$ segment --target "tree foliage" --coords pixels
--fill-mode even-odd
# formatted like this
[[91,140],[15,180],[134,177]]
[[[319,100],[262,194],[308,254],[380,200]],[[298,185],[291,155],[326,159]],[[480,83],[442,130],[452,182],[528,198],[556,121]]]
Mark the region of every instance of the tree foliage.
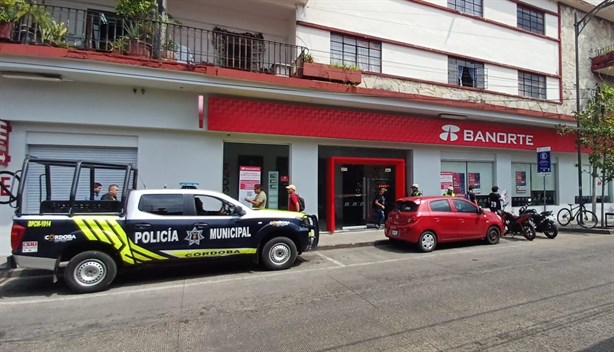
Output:
[[[588,151],[588,157],[591,168],[591,173],[593,178],[600,178],[602,182],[602,195],[604,194],[605,186],[608,182],[614,181],[614,87],[602,82],[597,87],[593,96],[591,97],[582,111],[576,115],[580,128],[578,132],[579,137],[582,148]],[[568,126],[562,126],[560,130],[562,134],[572,133],[576,130]]]

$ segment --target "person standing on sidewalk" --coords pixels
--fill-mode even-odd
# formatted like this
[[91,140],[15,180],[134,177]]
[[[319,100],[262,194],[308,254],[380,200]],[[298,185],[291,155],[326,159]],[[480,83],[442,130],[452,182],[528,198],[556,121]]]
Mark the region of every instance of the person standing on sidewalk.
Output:
[[384,212],[386,204],[386,200],[384,194],[388,190],[385,188],[380,188],[380,189],[373,202],[374,216],[375,222],[378,229],[381,228],[385,220],[385,212]]
[[266,207],[267,199],[266,193],[263,190],[261,185],[259,184],[255,184],[254,187],[254,191],[256,195],[255,199],[251,199],[247,197],[245,197],[245,201],[246,201],[252,204],[252,209],[263,209]]
[[411,190],[412,191],[410,195],[411,196],[413,197],[418,196],[422,196],[422,194],[420,190],[419,189],[419,185],[415,183],[413,185],[412,183]]
[[292,184],[286,187],[286,188],[288,192],[288,210],[291,211],[299,212],[300,208],[298,196],[296,193],[296,186]]

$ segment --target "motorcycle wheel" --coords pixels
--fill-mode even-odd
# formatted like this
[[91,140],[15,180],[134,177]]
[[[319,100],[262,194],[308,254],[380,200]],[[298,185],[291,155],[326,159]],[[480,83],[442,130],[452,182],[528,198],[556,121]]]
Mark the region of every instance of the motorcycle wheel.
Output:
[[545,236],[550,239],[554,239],[558,234],[558,227],[552,222],[551,222],[547,224],[546,227],[543,232],[544,232]]
[[536,236],[536,232],[534,227],[529,223],[525,223],[522,228],[523,230],[523,234],[526,239],[530,241],[532,241],[534,240]]

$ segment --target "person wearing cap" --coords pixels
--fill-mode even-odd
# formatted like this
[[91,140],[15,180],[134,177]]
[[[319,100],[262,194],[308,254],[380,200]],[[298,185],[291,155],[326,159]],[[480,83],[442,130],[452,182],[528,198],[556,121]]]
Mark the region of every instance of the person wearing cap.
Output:
[[288,210],[291,211],[299,212],[300,207],[299,204],[298,196],[296,193],[296,186],[292,184],[287,186],[286,187],[286,188],[288,192]]
[[457,195],[454,192],[454,188],[451,186],[450,185],[447,189],[447,190],[443,195],[443,196],[450,197],[454,197]]
[[373,209],[374,213],[375,223],[378,229],[382,227],[385,219],[385,210],[386,200],[384,194],[388,189],[381,187],[373,202]]
[[410,196],[414,197],[417,196],[422,196],[422,194],[419,189],[419,185],[415,183],[411,185],[411,191]]

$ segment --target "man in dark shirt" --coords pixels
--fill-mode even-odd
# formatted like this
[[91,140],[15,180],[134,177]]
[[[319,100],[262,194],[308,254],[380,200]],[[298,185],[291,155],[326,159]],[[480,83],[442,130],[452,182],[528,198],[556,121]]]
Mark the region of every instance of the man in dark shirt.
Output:
[[387,190],[386,188],[380,188],[380,189],[373,202],[373,208],[375,221],[377,228],[381,228],[384,222],[385,218],[385,214],[384,209],[385,211],[386,200],[384,194]]
[[500,194],[498,193],[499,189],[498,186],[493,186],[491,190],[493,191],[488,195],[489,199],[489,205],[490,209],[492,212],[496,212],[502,209],[501,202],[502,199]]
[[472,185],[471,184],[468,188],[467,199],[471,202],[476,205],[478,205],[476,200],[476,196],[474,192],[474,186]]

